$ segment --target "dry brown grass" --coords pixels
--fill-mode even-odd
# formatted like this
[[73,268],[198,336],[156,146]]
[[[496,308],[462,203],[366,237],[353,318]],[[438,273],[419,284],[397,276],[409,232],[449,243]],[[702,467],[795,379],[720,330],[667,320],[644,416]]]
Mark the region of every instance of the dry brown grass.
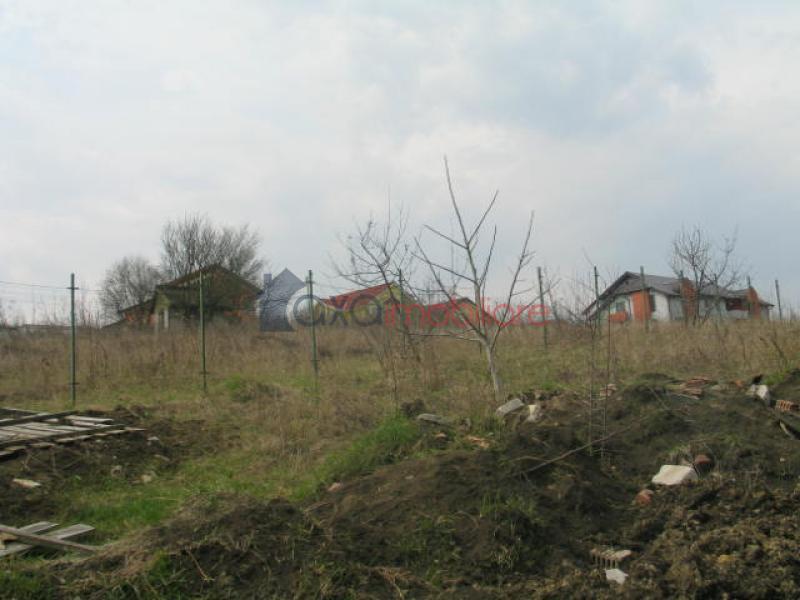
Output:
[[[194,420],[218,432],[217,441],[147,485],[132,485],[111,479],[90,487],[83,480],[54,491],[64,514],[34,516],[92,523],[107,539],[122,537],[134,530],[162,521],[191,498],[232,491],[262,497],[286,495],[298,498],[330,483],[330,460],[358,463],[371,429],[392,445],[397,427],[402,438],[403,425],[391,420],[400,403],[421,399],[429,411],[472,419],[479,435],[481,424],[496,408],[480,348],[455,339],[429,338],[420,341],[420,360],[403,349],[402,338],[380,331],[322,329],[319,333],[320,387],[315,389],[308,333],[268,334],[228,327],[212,327],[208,333],[209,392],[202,394],[197,331],[174,331],[156,336],[152,332],[84,330],[79,337],[78,408],[146,405],[155,419]],[[800,363],[800,324],[748,322],[687,328],[680,324],[655,326],[649,333],[638,327],[614,327],[609,347],[606,330],[596,341],[596,385],[604,383],[608,367],[612,382],[622,384],[645,372],[662,372],[678,377],[701,375],[724,380],[746,378],[758,372],[780,373]],[[566,389],[586,398],[590,377],[591,333],[584,328],[551,327],[549,352],[544,353],[540,329],[508,330],[501,339],[499,361],[501,376],[508,392],[536,389]],[[0,339],[0,405],[53,410],[69,406],[67,337],[60,335]],[[576,415],[576,428],[583,430],[582,415]],[[198,432],[198,446],[208,438]]]
[[[394,407],[395,402],[419,398],[444,408],[478,410],[489,400],[484,364],[477,346],[449,338],[421,338],[421,362],[414,359],[411,352],[403,352],[401,338],[374,331],[329,329],[318,332],[321,375],[317,403],[321,410],[350,413],[346,406],[364,400],[383,409]],[[622,380],[643,372],[663,372],[680,377],[701,374],[724,379],[744,378],[755,372],[782,371],[796,364],[800,355],[800,325],[796,323],[740,322],[689,327],[678,324],[655,324],[650,333],[637,326],[615,326],[611,332],[610,355],[606,329],[597,339],[596,369],[605,377],[609,357],[612,380]],[[156,335],[148,331],[119,331],[81,330],[78,342],[79,405],[107,405],[121,402],[154,403],[200,398],[199,338],[193,330],[173,331]],[[296,395],[312,401],[315,397],[308,333],[264,334],[243,328],[216,327],[209,329],[207,351],[210,388],[208,403],[221,394],[248,396],[247,385],[254,384],[249,395],[273,395],[275,399]],[[590,369],[591,333],[585,329],[565,325],[550,328],[550,349],[544,353],[540,329],[522,328],[509,330],[500,341],[500,368],[507,391],[554,385],[569,387],[585,385]],[[68,338],[58,335],[23,335],[0,341],[0,401],[7,405],[53,408],[68,403]]]
[[[259,481],[279,491],[351,436],[372,428],[405,401],[423,400],[428,410],[481,420],[494,410],[491,389],[478,347],[456,339],[428,338],[420,341],[420,362],[402,348],[402,340],[385,332],[331,329],[319,331],[320,383],[315,391],[308,333],[267,334],[231,327],[212,327],[208,334],[209,394],[202,393],[197,331],[174,331],[156,336],[151,332],[85,330],[79,336],[78,407],[110,408],[117,405],[150,405],[167,418],[201,418],[230,432],[234,440],[222,455],[209,456],[206,461],[237,465],[232,482]],[[611,380],[619,384],[644,372],[661,372],[680,377],[699,375],[728,380],[749,377],[756,372],[782,372],[800,362],[800,325],[794,323],[743,322],[687,328],[680,324],[655,325],[649,333],[636,326],[613,327],[609,355],[607,330],[597,339],[596,382],[604,383],[608,367]],[[561,388],[586,393],[590,376],[591,334],[585,329],[566,326],[550,328],[550,350],[544,353],[540,329],[510,329],[501,340],[499,361],[501,376],[508,392],[542,388]],[[68,339],[62,335],[22,336],[0,342],[0,405],[48,409],[68,407]],[[224,489],[227,484],[224,478],[212,485]]]

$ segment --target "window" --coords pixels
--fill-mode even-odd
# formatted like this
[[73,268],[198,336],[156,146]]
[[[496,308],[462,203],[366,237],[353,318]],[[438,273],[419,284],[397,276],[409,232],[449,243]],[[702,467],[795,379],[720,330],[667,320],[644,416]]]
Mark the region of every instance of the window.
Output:
[[656,308],[655,297],[653,293],[652,292],[648,294],[649,306],[650,313],[651,313],[655,312]]
[[622,313],[626,312],[626,303],[623,301],[618,301],[615,303],[615,307],[614,312],[617,313]]

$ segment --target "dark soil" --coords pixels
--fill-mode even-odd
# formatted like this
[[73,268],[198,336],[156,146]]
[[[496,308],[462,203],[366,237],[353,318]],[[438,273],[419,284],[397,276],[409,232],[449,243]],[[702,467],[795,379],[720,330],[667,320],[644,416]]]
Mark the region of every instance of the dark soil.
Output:
[[[732,385],[707,385],[699,399],[682,393],[680,382],[655,374],[620,392],[608,401],[606,433],[613,434],[601,452],[568,452],[585,444],[587,433],[579,398],[547,398],[542,422],[497,436],[488,450],[465,450],[457,434],[445,450],[380,468],[300,507],[282,499],[264,502],[234,496],[214,497],[188,507],[171,521],[127,540],[88,560],[61,563],[48,572],[63,597],[104,598],[113,592],[118,597],[295,598],[536,598],[595,597],[714,598],[718,597],[791,598],[800,596],[800,492],[796,491],[800,467],[800,441],[789,438],[777,425],[777,414]],[[715,468],[694,484],[656,489],[651,503],[640,507],[631,500],[663,463],[678,464],[701,452],[715,459]],[[631,549],[634,555],[620,567],[631,576],[622,587],[605,581],[603,570],[591,562],[590,551],[600,545]]]
[[[110,412],[90,411],[81,413],[90,416],[111,418],[117,423],[143,430],[43,449],[32,449],[0,462],[0,523],[17,526],[50,519],[62,510],[60,492],[70,485],[92,486],[112,477],[134,484],[140,483],[143,476],[156,476],[172,469],[187,456],[204,451],[197,440],[203,436],[204,424],[200,422],[176,422],[156,417],[146,407],[116,408]],[[11,483],[14,478],[27,479],[40,483],[41,487],[26,489]]]

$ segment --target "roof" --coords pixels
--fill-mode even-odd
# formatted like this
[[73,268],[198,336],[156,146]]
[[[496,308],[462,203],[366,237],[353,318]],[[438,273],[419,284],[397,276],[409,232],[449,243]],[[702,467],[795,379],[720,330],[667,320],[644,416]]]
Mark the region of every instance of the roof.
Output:
[[239,284],[256,294],[260,293],[260,289],[251,282],[219,264],[214,264],[194,271],[168,282],[156,285],[152,297],[142,302],[120,309],[118,314],[124,314],[137,309],[146,309],[152,312],[156,296],[160,294],[168,299],[172,303],[178,302],[187,306],[193,306],[200,303],[190,285],[199,277],[201,272],[205,275],[219,273],[229,278],[235,278]]
[[236,273],[219,264],[212,264],[184,275],[166,283],[157,285],[156,288],[169,287],[180,287],[192,282],[201,273],[205,275],[217,272],[228,277],[236,278],[245,285],[251,288],[251,290],[257,293],[261,291],[258,287],[248,280],[242,277]]
[[369,287],[333,296],[327,299],[322,300],[323,303],[338,309],[349,309],[358,300],[364,298],[375,298],[384,291],[395,285],[394,283],[384,284]]
[[450,314],[457,318],[461,318],[465,316],[469,321],[471,317],[477,317],[479,311],[481,313],[483,322],[498,322],[494,315],[483,307],[478,311],[477,306],[473,300],[464,296],[460,296],[444,302],[428,304],[423,306],[429,315],[440,313]]

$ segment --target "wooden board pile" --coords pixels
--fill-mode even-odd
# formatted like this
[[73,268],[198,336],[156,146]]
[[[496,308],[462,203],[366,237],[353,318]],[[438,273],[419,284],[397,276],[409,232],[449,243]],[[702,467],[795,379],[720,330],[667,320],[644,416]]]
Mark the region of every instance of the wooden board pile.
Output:
[[74,410],[54,413],[38,412],[9,408],[0,408],[0,459],[11,457],[27,449],[52,447],[57,444],[68,444],[90,439],[122,434],[141,429],[127,427],[123,424],[115,423],[109,418],[102,418],[80,415]]
[[36,546],[42,546],[62,550],[73,550],[85,553],[92,553],[97,551],[97,547],[76,543],[69,540],[73,538],[94,531],[94,527],[83,524],[78,524],[58,529],[54,529],[58,524],[49,522],[39,522],[17,529],[0,524],[0,558],[25,552]]

